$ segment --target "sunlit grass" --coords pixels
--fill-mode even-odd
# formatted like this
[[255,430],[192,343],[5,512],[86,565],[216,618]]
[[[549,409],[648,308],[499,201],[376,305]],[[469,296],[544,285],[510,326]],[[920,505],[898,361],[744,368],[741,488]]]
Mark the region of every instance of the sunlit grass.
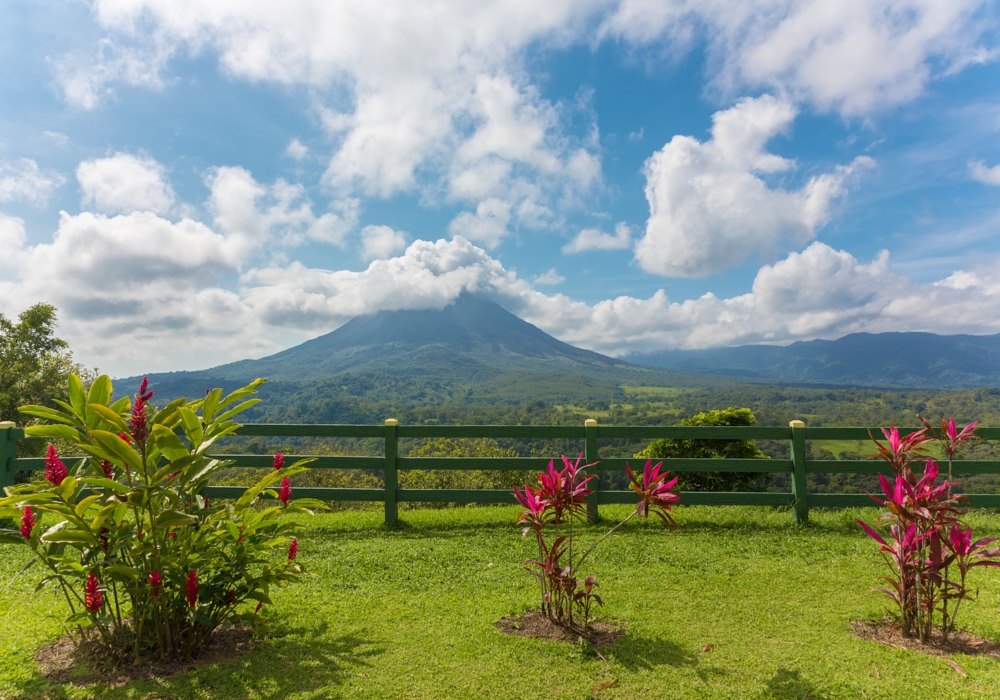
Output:
[[[590,698],[988,698],[1000,696],[1000,663],[990,659],[956,657],[969,676],[966,680],[942,660],[862,641],[850,635],[850,621],[881,616],[886,604],[876,595],[866,595],[880,573],[875,547],[853,523],[862,511],[816,512],[809,527],[795,527],[790,513],[782,510],[692,507],[678,511],[679,532],[667,532],[658,521],[629,523],[591,559],[607,604],[600,614],[625,624],[629,636],[604,653],[607,661],[571,645],[503,636],[493,626],[499,618],[537,605],[535,581],[519,567],[533,545],[519,536],[513,507],[404,511],[399,528],[386,529],[377,510],[317,515],[301,542],[300,559],[316,576],[276,594],[274,615],[265,640],[244,657],[161,680],[114,689],[46,684],[32,659],[35,648],[60,636],[63,610],[54,592],[32,593],[37,577],[21,578],[0,596],[0,698],[111,698]],[[962,624],[979,635],[1000,639],[1000,574],[989,571],[976,577],[982,597],[964,609]],[[0,586],[5,586],[26,556],[23,548],[0,546]],[[969,518],[979,534],[1000,535],[995,516],[979,514]],[[628,512],[623,506],[602,511],[610,522]],[[593,694],[591,688],[616,679],[617,685]],[[602,530],[589,527],[583,538],[597,537]],[[871,521],[876,511],[862,512]]]

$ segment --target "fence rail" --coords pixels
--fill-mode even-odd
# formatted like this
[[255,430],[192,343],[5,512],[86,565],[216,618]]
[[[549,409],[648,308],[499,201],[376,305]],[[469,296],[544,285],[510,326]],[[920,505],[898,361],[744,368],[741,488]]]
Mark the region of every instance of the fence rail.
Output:
[[[599,426],[591,419],[582,426],[448,426],[400,425],[393,418],[380,425],[254,424],[240,426],[238,436],[373,438],[384,440],[384,456],[315,456],[309,468],[378,470],[384,473],[384,488],[295,488],[295,495],[331,501],[383,502],[387,525],[396,522],[399,503],[514,503],[513,494],[506,490],[472,489],[399,489],[397,472],[415,470],[542,470],[550,458],[447,458],[398,456],[400,439],[439,438],[475,438],[582,439],[586,463],[598,462],[595,472],[619,472],[636,459],[614,458],[598,459],[598,439],[642,439],[789,440],[790,459],[669,459],[667,465],[673,472],[757,472],[791,474],[792,492],[681,492],[681,503],[693,505],[742,505],[791,506],[798,522],[807,521],[809,508],[872,506],[872,500],[865,494],[809,494],[806,490],[806,473],[891,473],[891,468],[880,460],[805,460],[806,440],[848,441],[869,440],[869,433],[880,435],[879,429],[859,427],[807,427],[800,421],[792,421],[788,427],[754,426]],[[0,423],[0,487],[12,484],[16,470],[44,470],[44,458],[15,458],[16,443],[24,437],[24,431],[11,423]],[[590,520],[597,521],[601,504],[632,503],[635,499],[633,492],[596,489],[587,501]],[[955,474],[1000,474],[1000,460],[955,460]],[[236,467],[270,468],[272,456],[218,454],[213,457],[233,460]],[[1000,494],[965,494],[972,508],[1000,508]],[[208,486],[206,494],[224,499],[242,495],[244,487]],[[976,434],[986,440],[1000,440],[1000,428],[981,428]],[[903,436],[919,428],[899,429]],[[74,459],[65,460],[72,469]]]

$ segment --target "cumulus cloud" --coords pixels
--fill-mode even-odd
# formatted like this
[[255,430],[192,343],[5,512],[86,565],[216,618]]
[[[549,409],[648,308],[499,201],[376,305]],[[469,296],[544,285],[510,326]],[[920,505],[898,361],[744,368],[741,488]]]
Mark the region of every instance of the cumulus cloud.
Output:
[[40,169],[36,161],[28,158],[20,158],[12,161],[0,161],[0,202],[23,201],[38,206],[45,205],[55,189],[64,183],[65,179],[57,173]]
[[409,236],[404,231],[397,231],[388,226],[380,225],[371,225],[363,228],[360,233],[362,255],[364,259],[368,260],[389,258],[406,248]]
[[903,103],[921,94],[933,77],[950,74],[968,65],[993,60],[996,51],[985,41],[989,3],[984,0],[846,0],[832,4],[823,0],[792,2],[781,0],[665,0],[661,2],[622,0],[603,22],[598,36],[616,38],[637,46],[664,47],[675,55],[706,41],[716,89],[731,96],[755,88],[775,89],[825,110],[830,108],[851,117]]
[[475,214],[468,212],[461,212],[450,223],[448,229],[453,236],[460,236],[483,244],[489,249],[494,249],[509,233],[507,226],[511,218],[510,206],[507,202],[494,198],[490,198],[479,203]]
[[985,165],[982,161],[977,161],[969,164],[970,173],[974,179],[986,184],[996,186],[1000,186],[1000,165],[989,167]]
[[608,234],[598,229],[584,229],[569,243],[562,247],[563,253],[570,254],[593,250],[618,250],[630,248],[632,244],[631,229],[624,221],[616,224],[615,235]]
[[287,155],[295,160],[300,161],[305,158],[309,151],[309,149],[296,138],[293,138],[286,148],[285,154]]
[[535,285],[540,285],[553,286],[558,285],[565,281],[565,277],[558,273],[555,268],[551,268],[546,272],[535,277],[533,281]]
[[646,195],[651,211],[644,236],[635,244],[635,259],[644,270],[665,275],[693,277],[715,273],[743,262],[753,252],[772,254],[782,243],[803,244],[812,238],[816,230],[829,219],[831,203],[843,196],[852,177],[875,164],[868,156],[858,157],[849,165],[813,177],[798,190],[769,186],[762,176],[794,170],[795,162],[765,151],[766,142],[789,127],[797,114],[792,104],[768,95],[740,100],[734,107],[714,114],[710,140],[703,142],[691,137],[677,135],[645,163]]
[[165,168],[155,160],[145,156],[141,157],[125,153],[117,153],[110,157],[81,162],[77,169],[77,178],[83,194],[82,201],[85,206],[91,206],[104,213],[126,213],[134,211],[148,211],[163,214],[174,205],[175,195],[165,176]]

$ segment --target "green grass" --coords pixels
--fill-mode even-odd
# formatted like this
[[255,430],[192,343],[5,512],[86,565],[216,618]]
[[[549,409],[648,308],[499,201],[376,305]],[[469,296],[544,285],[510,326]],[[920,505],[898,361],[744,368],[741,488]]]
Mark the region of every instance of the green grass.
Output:
[[[600,615],[624,622],[629,636],[605,653],[607,661],[567,644],[504,636],[493,628],[498,618],[536,606],[534,581],[519,566],[532,549],[514,526],[515,509],[500,507],[403,511],[400,527],[385,529],[376,510],[317,515],[301,543],[300,558],[316,576],[278,593],[267,638],[244,657],[161,680],[112,689],[46,684],[32,659],[35,648],[60,636],[63,609],[54,593],[33,594],[35,580],[21,579],[0,595],[0,697],[5,698],[463,698],[1000,698],[1000,662],[991,659],[955,657],[968,673],[967,680],[941,660],[856,639],[848,630],[851,620],[879,617],[886,606],[880,597],[866,594],[880,572],[875,547],[853,523],[861,511],[814,513],[810,526],[796,527],[789,512],[781,510],[692,507],[678,511],[679,532],[666,532],[657,520],[627,525],[592,558],[607,604]],[[982,597],[963,609],[963,623],[972,633],[1000,639],[1000,575],[989,570],[976,577]],[[0,586],[6,584],[25,557],[24,548],[0,547]],[[1000,535],[996,517],[977,513],[969,518],[979,534]],[[618,685],[594,694],[590,688],[615,679]],[[627,514],[625,507],[603,511],[610,516]],[[583,538],[595,538],[601,531],[588,527]]]

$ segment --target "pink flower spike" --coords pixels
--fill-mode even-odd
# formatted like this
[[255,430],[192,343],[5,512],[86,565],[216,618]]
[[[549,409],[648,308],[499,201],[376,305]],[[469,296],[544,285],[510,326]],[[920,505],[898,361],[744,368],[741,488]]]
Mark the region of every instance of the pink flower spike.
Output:
[[284,457],[283,453],[280,452],[274,455],[273,464],[273,470],[280,470],[285,464]]
[[290,544],[288,554],[288,561],[294,561],[297,555],[298,550],[298,546],[297,539],[293,538]]
[[189,572],[186,582],[186,599],[190,609],[196,607],[199,588],[196,571],[192,569]]
[[279,496],[279,500],[286,508],[291,498],[292,490],[289,478],[285,476],[282,481]]
[[30,541],[31,533],[35,525],[35,519],[32,507],[26,505],[22,513],[20,528],[20,532],[25,539]]
[[151,592],[154,598],[158,597],[162,583],[162,579],[158,570],[154,570],[150,575],[148,581],[152,589]]
[[54,445],[50,444],[47,450],[47,454],[45,458],[45,478],[51,483],[56,486],[60,485],[67,475],[67,471],[63,462],[58,458],[58,454]]
[[103,604],[103,595],[99,589],[99,581],[93,572],[90,572],[84,587],[84,600],[85,606],[88,612],[95,614],[99,611]]

